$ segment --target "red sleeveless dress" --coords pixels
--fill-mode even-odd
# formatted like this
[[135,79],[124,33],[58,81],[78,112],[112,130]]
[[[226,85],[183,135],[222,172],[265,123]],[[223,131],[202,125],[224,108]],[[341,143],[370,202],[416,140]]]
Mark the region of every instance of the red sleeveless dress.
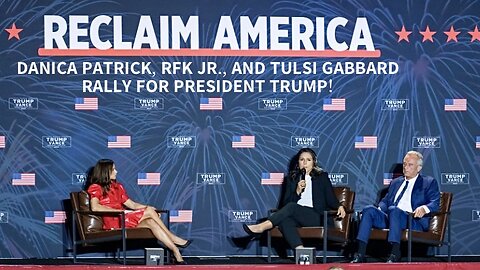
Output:
[[[103,196],[101,186],[97,184],[93,184],[88,188],[88,192],[91,198],[97,198],[100,202],[101,205],[116,209],[126,210],[122,203],[127,201],[129,198],[122,184],[121,184],[116,181],[112,181],[110,185],[110,189],[106,196]],[[140,220],[144,214],[144,208],[125,213],[125,224],[127,228],[137,227]],[[103,229],[108,230],[121,228],[120,217],[115,217],[103,216]]]

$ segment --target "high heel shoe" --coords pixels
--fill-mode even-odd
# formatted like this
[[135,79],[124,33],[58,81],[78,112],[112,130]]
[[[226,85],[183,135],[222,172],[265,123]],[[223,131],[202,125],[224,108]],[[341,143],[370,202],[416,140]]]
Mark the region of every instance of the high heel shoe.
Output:
[[260,238],[262,234],[263,233],[258,233],[251,231],[249,227],[248,228],[247,224],[243,224],[243,228],[246,233],[254,238]]
[[187,265],[187,262],[184,260],[180,261],[179,262],[173,254],[170,255],[170,260],[172,265]]
[[188,240],[182,245],[178,244],[174,244],[178,247],[181,248],[186,248],[194,241],[192,240]]
[[181,261],[177,261],[174,257],[173,262],[173,264],[176,265],[187,265],[187,262],[185,260]]

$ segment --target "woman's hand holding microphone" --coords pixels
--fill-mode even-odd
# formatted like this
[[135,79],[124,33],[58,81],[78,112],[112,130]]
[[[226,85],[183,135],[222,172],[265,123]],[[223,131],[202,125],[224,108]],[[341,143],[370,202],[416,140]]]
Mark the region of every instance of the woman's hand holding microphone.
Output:
[[306,184],[305,175],[306,177],[306,170],[304,167],[301,171],[301,177],[297,185],[296,191],[299,196],[305,190]]

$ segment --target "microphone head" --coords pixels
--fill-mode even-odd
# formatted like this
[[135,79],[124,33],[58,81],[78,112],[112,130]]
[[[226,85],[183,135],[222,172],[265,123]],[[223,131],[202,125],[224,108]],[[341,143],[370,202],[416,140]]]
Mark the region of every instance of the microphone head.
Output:
[[302,178],[300,179],[304,180],[306,175],[306,169],[304,168],[302,169],[301,170]]

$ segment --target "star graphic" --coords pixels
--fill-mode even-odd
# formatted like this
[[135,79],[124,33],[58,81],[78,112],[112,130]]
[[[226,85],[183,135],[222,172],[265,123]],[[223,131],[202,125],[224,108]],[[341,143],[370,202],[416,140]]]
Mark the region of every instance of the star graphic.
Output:
[[24,30],[16,27],[15,23],[13,23],[11,28],[6,28],[5,31],[9,33],[9,35],[8,40],[9,40],[15,37],[18,41],[20,38],[19,33]]
[[433,36],[436,32],[435,31],[431,31],[428,25],[426,26],[426,31],[420,31],[420,33],[423,37],[422,43],[423,42],[424,42],[428,40],[431,40],[429,41],[433,42]]
[[455,31],[453,26],[452,25],[450,29],[451,30],[443,32],[447,35],[447,41],[445,42],[448,42],[452,40],[456,42],[458,42],[457,37],[457,36],[460,32]]
[[471,32],[467,32],[472,36],[471,41],[472,42],[476,40],[480,41],[480,33],[477,26],[475,26],[475,29]]
[[398,41],[396,42],[399,42],[403,40],[407,41],[408,42],[409,42],[409,38],[407,37],[413,32],[409,31],[406,31],[405,26],[402,26],[402,27],[401,31],[395,31],[395,32],[399,37],[398,36]]

